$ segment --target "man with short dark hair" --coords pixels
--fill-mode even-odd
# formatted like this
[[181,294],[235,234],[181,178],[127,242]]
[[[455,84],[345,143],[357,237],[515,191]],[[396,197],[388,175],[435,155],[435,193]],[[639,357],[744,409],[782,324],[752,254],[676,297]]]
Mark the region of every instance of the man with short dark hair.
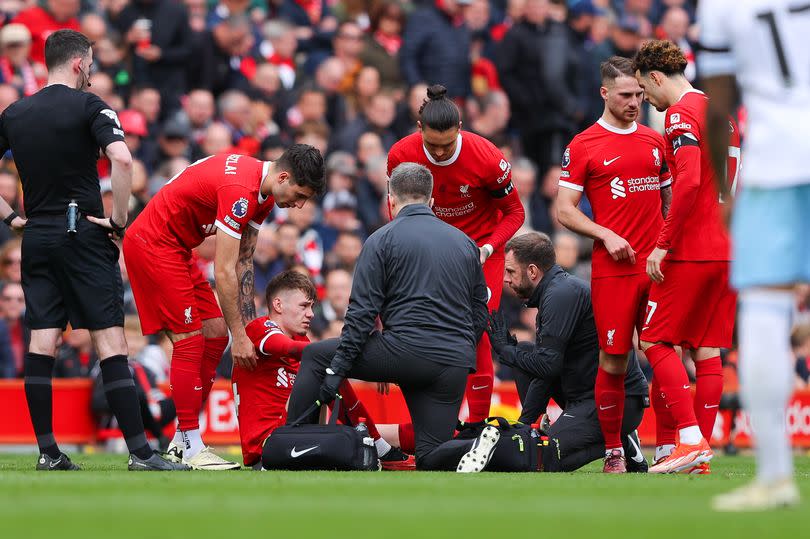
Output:
[[[168,462],[156,455],[147,443],[134,381],[129,368],[124,330],[123,289],[118,260],[120,252],[109,236],[121,238],[126,224],[131,183],[132,161],[117,114],[95,95],[85,92],[93,59],[91,44],[85,36],[73,30],[60,30],[51,34],[45,44],[45,57],[49,72],[48,85],[37,93],[9,106],[0,117],[0,155],[11,149],[22,180],[26,219],[20,218],[4,200],[0,200],[0,217],[13,229],[25,232],[23,241],[22,280],[26,303],[26,323],[32,330],[24,367],[26,397],[40,452],[37,470],[75,470],[79,469],[58,447],[52,429],[52,380],[57,342],[69,321],[74,329],[89,329],[99,358],[106,398],[117,419],[130,452],[129,470],[179,470],[188,468]],[[110,160],[113,203],[111,217],[104,217],[96,164],[100,148]]]
[[[550,443],[543,451],[543,466],[545,471],[573,471],[592,461],[604,456],[604,442],[594,399],[594,389],[599,350],[589,288],[586,282],[569,274],[557,265],[553,243],[547,235],[536,231],[513,238],[506,244],[504,281],[518,296],[527,300],[527,307],[538,308],[535,344],[519,343],[508,332],[508,327],[502,314],[494,313],[490,316],[488,331],[492,344],[502,363],[513,368],[523,408],[520,421],[529,424],[538,422],[552,396],[563,409],[563,413],[547,431]],[[648,406],[647,385],[635,355],[628,368],[622,432],[622,441],[633,461],[632,471],[646,471],[646,463],[640,450],[635,430],[641,422],[644,407]]]
[[[256,367],[256,355],[253,344],[245,331],[245,325],[255,318],[253,255],[259,228],[274,207],[299,207],[325,187],[323,160],[319,151],[308,145],[293,145],[275,162],[266,162],[236,154],[217,154],[192,164],[168,182],[147,205],[132,225],[122,247],[144,335],[165,331],[173,343],[170,379],[177,410],[179,428],[167,451],[171,457],[187,463],[194,469],[221,470],[239,468],[239,464],[221,459],[202,443],[198,416],[211,388],[217,366],[228,343],[228,329],[232,336],[231,353],[235,365],[250,370]],[[209,235],[216,235],[215,271],[218,303],[208,282],[192,259],[191,251]]]
[[[418,469],[475,472],[483,470],[490,458],[500,433],[493,427],[487,427],[475,440],[452,440],[469,373],[475,369],[474,350],[485,325],[487,293],[478,248],[471,239],[455,228],[439,220],[431,210],[433,177],[426,167],[413,163],[402,163],[391,174],[389,202],[394,219],[368,238],[357,261],[349,306],[341,338],[325,340],[307,347],[289,404],[289,418],[305,417],[308,422],[317,422],[316,404],[332,402],[345,378],[397,383],[401,388],[412,418],[415,435],[416,465]],[[372,332],[379,315],[384,329]]]

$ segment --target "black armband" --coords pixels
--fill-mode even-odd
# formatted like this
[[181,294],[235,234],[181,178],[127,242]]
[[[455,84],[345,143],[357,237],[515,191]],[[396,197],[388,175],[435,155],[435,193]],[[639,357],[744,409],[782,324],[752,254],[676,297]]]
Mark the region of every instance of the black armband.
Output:
[[125,226],[121,226],[114,222],[114,220],[110,216],[109,221],[109,222],[113,231],[120,237],[123,237],[124,234]]
[[511,181],[503,187],[496,190],[489,191],[492,198],[499,199],[503,198],[509,195],[514,189],[513,183]]
[[691,133],[683,133],[675,138],[672,142],[673,150],[675,153],[680,148],[684,146],[695,146],[699,147],[699,142],[695,136]]
[[17,211],[12,210],[12,211],[3,221],[10,227],[13,220],[20,216],[15,212]]

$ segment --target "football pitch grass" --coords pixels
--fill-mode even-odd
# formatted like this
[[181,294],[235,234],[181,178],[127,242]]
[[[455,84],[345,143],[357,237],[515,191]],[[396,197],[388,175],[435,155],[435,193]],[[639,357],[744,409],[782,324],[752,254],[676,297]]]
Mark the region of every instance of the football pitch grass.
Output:
[[751,480],[755,466],[751,457],[715,457],[712,476],[603,475],[596,463],[573,474],[470,474],[415,472],[344,473],[332,472],[204,472],[144,473],[126,472],[124,455],[74,455],[73,460],[84,468],[81,472],[34,472],[36,456],[0,454],[0,537],[10,539],[49,538],[177,539],[211,537],[219,539],[276,538],[375,538],[401,537],[409,539],[486,537],[491,538],[648,538],[652,539],[809,537],[810,531],[810,456],[796,458],[798,480],[804,499],[800,508],[753,514],[718,514],[709,509],[710,497]]

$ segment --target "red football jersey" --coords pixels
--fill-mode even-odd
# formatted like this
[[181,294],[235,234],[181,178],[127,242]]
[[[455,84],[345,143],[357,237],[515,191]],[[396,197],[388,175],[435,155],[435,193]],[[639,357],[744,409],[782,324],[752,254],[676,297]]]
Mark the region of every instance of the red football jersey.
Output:
[[721,219],[720,204],[708,144],[705,121],[708,99],[702,92],[691,90],[684,94],[676,104],[667,109],[665,121],[665,135],[668,143],[666,158],[673,176],[673,202],[657,241],[657,247],[668,250],[667,259],[686,261],[730,261],[730,246],[728,232]]
[[[280,343],[286,343],[290,338],[285,335],[276,323],[268,317],[264,316],[251,321],[245,329],[248,336],[255,346],[258,358],[257,366],[252,372],[234,365],[232,372],[232,382],[238,385],[240,396],[251,391],[251,402],[256,401],[255,396],[260,395],[259,399],[264,405],[277,407],[279,413],[283,413],[290,394],[299,368],[300,360],[292,357],[283,356],[274,351],[273,337],[278,337]],[[310,342],[306,336],[296,336],[291,339],[300,342]]]
[[654,248],[663,222],[661,207],[660,188],[670,185],[671,180],[665,159],[665,141],[661,135],[648,127],[634,123],[629,129],[618,129],[601,119],[575,137],[564,152],[559,186],[584,192],[592,208],[595,222],[626,239],[636,253],[636,264],[631,264],[628,260],[614,261],[601,241],[595,241],[592,259],[592,277],[598,277],[626,275],[646,272],[646,258]]
[[48,37],[54,32],[61,29],[69,29],[77,31],[81,30],[80,24],[78,19],[74,17],[62,22],[57,21],[49,11],[42,7],[36,6],[19,12],[18,16],[11,22],[23,24],[29,29],[32,38],[31,45],[30,59],[35,62],[45,64],[45,43]]
[[[447,161],[436,162],[423,146],[421,132],[416,132],[398,141],[390,150],[388,156],[388,176],[398,165],[405,162],[414,162],[425,166],[433,173],[434,183],[433,195],[434,201],[433,210],[437,217],[463,231],[480,246],[490,243],[496,251],[502,250],[503,246],[521,226],[525,218],[525,213],[511,181],[511,165],[504,157],[501,151],[485,138],[470,132],[459,133],[456,151]],[[510,204],[509,223],[499,230],[499,226],[504,219],[504,203],[508,200]]]
[[218,154],[195,162],[169,181],[152,199],[130,227],[143,239],[151,242],[156,247],[175,247],[179,245],[189,250],[200,244],[206,236],[214,235],[217,227],[238,240],[245,226],[252,226],[258,229],[274,207],[273,197],[261,197],[260,188],[270,163],[237,154]]

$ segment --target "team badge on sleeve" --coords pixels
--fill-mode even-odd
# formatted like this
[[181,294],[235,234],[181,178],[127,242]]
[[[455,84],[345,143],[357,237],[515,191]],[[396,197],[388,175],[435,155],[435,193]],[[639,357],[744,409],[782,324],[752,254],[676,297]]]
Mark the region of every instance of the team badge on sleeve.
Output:
[[241,198],[235,202],[232,207],[232,212],[235,217],[239,218],[243,218],[247,215],[248,207],[248,200],[245,198]]
[[658,148],[653,148],[652,150],[652,154],[654,158],[654,166],[659,167],[661,166],[661,160]]
[[670,123],[674,124],[680,122],[680,114],[678,113],[674,113],[670,115]]
[[566,149],[563,156],[562,163],[562,168],[567,168],[570,164],[570,148],[566,148]]

